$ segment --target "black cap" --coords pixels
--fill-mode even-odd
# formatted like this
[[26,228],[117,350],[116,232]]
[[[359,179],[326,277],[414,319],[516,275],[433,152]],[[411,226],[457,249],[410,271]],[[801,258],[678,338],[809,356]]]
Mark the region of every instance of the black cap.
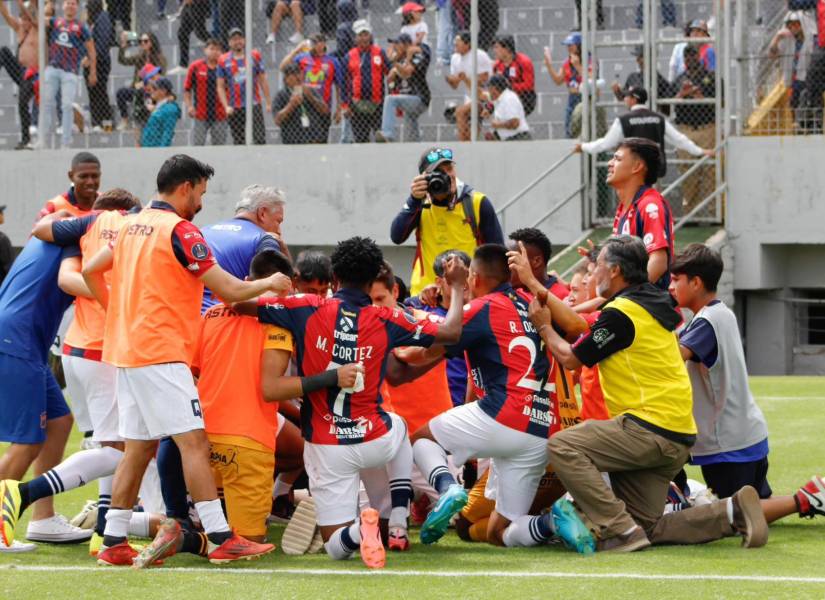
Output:
[[397,43],[412,44],[413,42],[412,37],[406,33],[402,33],[397,36],[393,38],[389,38],[388,41],[390,43]]
[[4,212],[7,207],[6,205],[0,205],[0,214]]
[[631,50],[631,55],[635,57],[643,57],[644,55],[644,46],[642,45],[635,45]]
[[229,29],[228,36],[226,37],[231,38],[237,35],[244,36],[243,32],[240,28],[236,27]]
[[623,96],[630,96],[636,99],[639,103],[644,104],[648,101],[648,94],[646,90],[641,87],[629,86],[623,90]]
[[421,155],[418,166],[419,174],[430,173],[443,163],[454,162],[453,153],[451,149],[436,147],[432,147]]

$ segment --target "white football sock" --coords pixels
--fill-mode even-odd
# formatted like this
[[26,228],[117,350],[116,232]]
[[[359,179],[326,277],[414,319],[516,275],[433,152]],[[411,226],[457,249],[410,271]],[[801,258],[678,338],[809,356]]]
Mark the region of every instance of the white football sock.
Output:
[[273,486],[272,497],[276,498],[280,496],[289,494],[289,493],[292,488],[292,483],[288,483],[283,481],[283,474],[279,474],[277,477]]
[[439,475],[443,473],[449,474],[446,451],[437,442],[423,438],[416,441],[413,448],[414,461],[428,481],[431,486],[438,490],[435,484],[435,478]]
[[130,518],[128,530],[129,535],[144,538],[150,537],[149,533],[150,531],[150,524],[151,514],[144,512],[134,512]]
[[64,492],[84,485],[101,477],[113,475],[118,464],[123,455],[121,451],[111,447],[102,447],[75,453],[52,469],[59,477],[63,485]]
[[225,532],[230,530],[221,506],[220,500],[216,499],[209,501],[197,502],[195,506],[201,521],[204,531],[208,534]]
[[528,547],[546,543],[549,538],[542,534],[537,526],[538,520],[542,518],[538,516],[525,515],[518,518],[511,522],[504,532],[502,538],[506,547]]
[[325,544],[325,548],[329,556],[335,560],[344,560],[349,558],[359,547],[361,540],[359,523],[357,521],[348,527],[343,527],[335,531],[330,538]]
[[128,537],[129,525],[132,513],[132,509],[113,509],[109,508],[106,517],[106,525],[104,535],[120,538],[124,538]]

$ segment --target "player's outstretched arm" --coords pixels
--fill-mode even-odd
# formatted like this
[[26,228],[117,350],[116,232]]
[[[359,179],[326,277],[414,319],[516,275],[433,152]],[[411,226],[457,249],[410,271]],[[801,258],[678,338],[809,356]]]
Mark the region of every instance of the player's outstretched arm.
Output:
[[[463,317],[463,303],[452,301],[444,321],[439,327],[435,337],[435,343],[448,345],[457,343],[461,336]],[[462,298],[466,284],[469,272],[467,268],[458,257],[450,257],[445,264],[445,278],[450,286],[453,298]]]
[[291,290],[292,282],[288,276],[278,273],[266,278],[252,281],[242,281],[222,269],[219,265],[215,265],[200,277],[201,281],[223,300],[228,303],[242,302],[256,297],[268,291],[272,291],[280,295],[285,295]]
[[530,303],[529,310],[529,315],[531,320],[536,327],[545,344],[556,359],[566,368],[572,370],[579,368],[582,364],[572,351],[572,346],[557,333],[553,327],[554,316],[549,307],[540,304],[537,298]]
[[[439,350],[438,355],[429,359],[424,362],[415,364],[403,361],[403,355],[390,354],[387,363],[385,375],[385,380],[391,385],[396,386],[411,382],[425,374],[441,362],[444,352],[443,347],[440,346],[433,348]],[[423,350],[426,352],[432,349],[427,349],[415,348],[415,350]],[[426,356],[422,351],[420,357]]]
[[66,293],[73,296],[79,296],[89,298],[94,298],[94,296],[83,278],[81,273],[82,267],[82,260],[80,256],[73,256],[75,257],[65,258],[61,263],[58,274],[58,286]]
[[54,213],[47,214],[36,223],[32,231],[32,235],[42,241],[49,242],[54,242],[53,228],[52,227],[53,222],[67,218],[72,217],[71,213],[66,210],[61,210]]
[[82,270],[82,276],[92,294],[104,308],[108,308],[109,294],[109,290],[104,278],[104,273],[111,269],[113,262],[113,251],[109,246],[105,246],[98,251],[86,264]]

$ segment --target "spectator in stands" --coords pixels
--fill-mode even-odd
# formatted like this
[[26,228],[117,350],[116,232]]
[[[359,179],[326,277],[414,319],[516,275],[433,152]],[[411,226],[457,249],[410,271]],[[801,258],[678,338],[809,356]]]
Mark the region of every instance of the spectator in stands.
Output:
[[181,111],[176,101],[171,80],[161,76],[150,85],[150,92],[154,107],[142,133],[140,146],[145,147],[167,147],[171,145],[175,131],[175,127],[181,115]]
[[[355,3],[351,0],[339,0],[337,4],[338,18],[338,23],[336,31],[336,49],[334,55],[342,67],[342,80],[344,76],[348,53],[355,46],[355,34],[353,30],[353,24],[359,18]],[[339,98],[336,120],[341,119],[341,130],[340,143],[352,143],[354,139],[350,118],[341,115],[342,98]]]
[[544,59],[548,72],[556,85],[566,85],[568,92],[568,100],[565,112],[565,134],[568,138],[572,137],[571,130],[572,113],[581,100],[582,67],[581,46],[582,39],[580,32],[572,32],[561,43],[566,46],[568,51],[568,57],[564,62],[559,70],[554,69],[551,51],[549,47],[544,47]]
[[799,11],[790,11],[785,18],[784,25],[773,37],[769,46],[769,57],[774,58],[780,58],[784,83],[789,92],[789,100],[791,109],[798,112],[796,122],[803,130],[808,128],[808,116],[797,110],[801,107],[801,102],[806,91],[806,82],[814,45],[814,34],[803,26],[803,13]]
[[[142,33],[139,38],[140,50],[136,55],[130,57],[127,53],[127,36],[125,32],[121,34],[118,56],[119,65],[134,66],[134,74],[132,84],[127,87],[119,88],[116,93],[116,99],[121,121],[118,129],[128,129],[129,109],[130,104],[136,108],[133,118],[138,126],[145,122],[148,114],[144,115],[138,107],[143,105],[144,89],[143,91],[144,75],[156,69],[161,73],[165,73],[167,62],[159,43],[157,36],[151,32]],[[148,71],[143,69],[149,65]]]
[[436,0],[437,14],[437,28],[438,32],[437,39],[437,56],[440,63],[445,66],[449,65],[454,47],[454,41],[456,33],[456,28],[453,16],[452,0]]
[[169,75],[177,75],[185,73],[189,63],[190,37],[193,30],[200,41],[205,43],[210,38],[206,26],[206,20],[209,16],[210,12],[209,0],[183,0],[182,9],[180,15],[180,24],[177,35],[179,50],[179,65],[169,70]]
[[429,32],[427,23],[423,19],[423,15],[426,9],[422,5],[417,2],[409,1],[402,5],[401,10],[403,24],[399,33],[409,35],[414,45],[429,44],[428,37]]
[[[716,139],[716,120],[715,103],[703,103],[701,104],[677,104],[675,108],[675,121],[681,131],[697,145],[704,148],[714,148]],[[685,70],[674,82],[677,99],[711,99],[715,97],[715,77],[701,61],[700,51],[695,45],[687,45],[684,51]],[[713,166],[702,166],[682,183],[683,201],[683,212],[689,212],[715,189],[715,170]],[[691,158],[681,150],[677,155],[681,158]],[[686,171],[691,165],[681,165],[682,172]]]
[[123,32],[131,30],[131,22],[132,0],[108,0],[107,5],[112,17],[113,24],[118,21],[121,23]]
[[426,110],[430,103],[431,96],[426,77],[431,58],[431,51],[427,44],[417,44],[408,33],[402,33],[397,37],[389,40],[392,45],[389,56],[392,63],[387,79],[389,93],[384,100],[382,123],[381,131],[376,132],[375,137],[378,142],[394,141],[398,139],[396,132],[397,111],[401,110],[404,116],[407,141],[420,141],[418,118]]
[[270,33],[267,38],[266,42],[270,44],[274,43],[282,21],[285,17],[292,16],[295,29],[294,33],[290,36],[288,41],[293,44],[297,44],[304,38],[303,29],[303,20],[305,15],[310,15],[315,13],[316,9],[314,0],[277,0],[271,16]]
[[818,0],[815,14],[816,22],[816,42],[806,79],[808,92],[808,100],[812,115],[811,133],[822,133],[823,109],[823,94],[825,94],[825,0]]
[[697,19],[690,22],[685,29],[685,36],[697,40],[689,44],[685,42],[679,43],[674,46],[669,65],[669,72],[668,77],[669,81],[674,82],[684,72],[686,67],[684,55],[684,49],[690,45],[695,46],[698,50],[700,60],[705,68],[711,72],[715,71],[716,63],[715,52],[712,44],[705,41],[709,36],[708,24],[703,20]]
[[[317,32],[306,41],[303,41],[279,63],[282,72],[286,66],[294,63],[299,67],[303,80],[304,86],[314,89],[327,105],[327,109],[323,114],[324,118],[328,121],[323,129],[328,133],[333,105],[333,87],[335,88],[339,112],[343,96],[344,73],[339,60],[334,56],[327,53],[326,35]],[[324,136],[325,143],[328,137]]]
[[112,119],[112,110],[108,93],[108,82],[111,69],[111,59],[109,50],[114,44],[115,37],[112,21],[108,12],[104,9],[102,0],[88,0],[86,4],[87,14],[89,24],[96,51],[97,61],[97,81],[95,85],[90,85],[89,80],[90,70],[88,64],[88,56],[83,59],[85,77],[89,101],[93,131],[100,131],[105,121],[111,127]]
[[[619,84],[618,79],[612,83],[612,89],[617,100],[622,101],[624,98],[624,90],[631,89],[645,88],[644,75],[644,46],[638,44],[631,51],[636,60],[637,65],[639,70],[629,74],[625,81],[624,88]],[[671,98],[674,94],[671,83],[657,70],[656,72],[657,82],[657,98]],[[669,106],[665,106],[662,110],[663,114],[670,114]]]
[[[666,26],[677,27],[677,12],[674,0],[661,0],[659,10],[661,18],[661,23]],[[638,29],[642,29],[644,16],[643,11],[643,2],[640,0],[638,3],[636,13],[636,26]]]
[[49,42],[48,53],[48,62],[42,82],[43,129],[40,133],[39,145],[43,145],[51,130],[56,111],[58,92],[61,96],[62,110],[62,123],[61,146],[66,147],[71,145],[73,118],[73,103],[79,91],[80,79],[78,72],[83,55],[84,49],[88,57],[89,74],[87,80],[88,84],[94,87],[97,83],[97,63],[95,46],[89,28],[77,18],[79,6],[77,0],[63,0],[63,17],[49,17],[46,29]]
[[643,138],[651,140],[658,144],[662,152],[658,175],[661,179],[666,173],[666,165],[665,142],[670,143],[678,149],[696,157],[705,155],[713,156],[713,149],[705,150],[697,145],[670,123],[664,115],[647,108],[648,95],[645,89],[641,88],[629,88],[623,91],[623,99],[628,112],[616,118],[605,136],[590,142],[576,144],[576,151],[591,154],[597,154],[615,149],[626,138]]
[[[478,0],[478,7],[479,22],[478,39],[478,47],[485,50],[489,49],[494,39],[499,27],[499,13],[498,0]],[[458,30],[470,30],[470,14],[471,4],[470,0],[452,0],[455,17],[455,24]]]
[[[234,144],[241,145],[245,144],[246,92],[245,80],[247,73],[245,62],[245,39],[242,31],[238,28],[233,28],[229,33],[230,51],[224,54],[220,59],[218,86],[218,97],[226,112]],[[252,53],[253,65],[253,113],[252,117],[253,127],[253,142],[259,146],[265,143],[265,128],[261,98],[262,94],[266,107],[270,106],[270,91],[260,52],[254,49]]]
[[[602,29],[604,25],[604,21],[603,0],[596,0],[597,12],[597,28]],[[581,29],[582,18],[581,0],[575,0],[577,17],[575,29],[580,31]]]
[[[0,285],[2,285],[3,281],[8,273],[14,260],[14,256],[13,247],[9,238],[4,232],[0,231]],[[5,219],[4,213],[6,206],[4,205],[0,205],[0,225],[4,225]]]
[[345,71],[347,76],[347,86],[342,114],[351,119],[355,143],[366,143],[370,141],[370,135],[380,129],[382,120],[382,109],[384,98],[384,83],[389,70],[389,60],[383,49],[373,43],[372,29],[369,23],[362,19],[353,23],[353,30],[356,35],[356,46],[351,49],[346,59]]
[[493,109],[491,112],[487,106],[481,113],[482,118],[490,120],[490,126],[493,130],[490,139],[505,141],[531,140],[532,138],[520,97],[514,91],[509,88],[509,82],[506,77],[497,74],[490,78],[489,85],[489,92],[492,102]]
[[510,89],[519,96],[526,115],[531,114],[535,109],[537,98],[535,87],[534,67],[531,59],[525,54],[516,51],[515,40],[512,35],[502,35],[495,39],[493,46],[493,52],[496,60],[493,66],[493,72],[504,76],[510,82]]
[[219,61],[221,54],[221,44],[219,40],[213,38],[208,41],[204,49],[205,58],[194,61],[189,67],[184,84],[184,92],[183,97],[187,112],[194,120],[193,127],[192,145],[201,146],[206,144],[207,133],[210,133],[212,145],[224,145],[227,137],[227,125],[226,114],[223,104],[219,101],[217,91],[219,72]]
[[[457,89],[463,84],[465,91],[464,104],[458,107],[455,111],[458,138],[461,142],[471,140],[470,123],[472,106],[470,97],[472,72],[471,37],[469,31],[461,31],[456,36],[454,44],[455,50],[450,62],[450,73],[444,77],[452,89]],[[492,62],[486,52],[479,48],[477,48],[476,71],[478,79],[478,89],[480,93],[492,74]]]
[[282,144],[326,143],[329,135],[330,119],[330,108],[323,100],[316,89],[305,83],[300,66],[294,63],[290,63],[282,67],[284,86],[274,97],[272,110],[275,123],[280,129]]
[[15,34],[17,43],[15,52],[5,46],[0,49],[0,68],[5,67],[10,77],[18,87],[18,112],[20,121],[21,139],[16,149],[31,149],[30,139],[31,114],[29,105],[34,95],[34,77],[26,77],[27,70],[37,72],[38,64],[38,29],[36,19],[24,5],[22,0],[17,0],[20,14],[18,18],[10,14],[6,1],[0,1],[0,14]]

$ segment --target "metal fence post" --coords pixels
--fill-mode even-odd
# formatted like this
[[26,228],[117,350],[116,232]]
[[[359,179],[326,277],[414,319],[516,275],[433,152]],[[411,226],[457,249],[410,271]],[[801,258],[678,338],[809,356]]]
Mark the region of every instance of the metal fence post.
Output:
[[255,81],[255,67],[253,59],[252,10],[252,2],[248,0],[244,3],[245,7],[245,37],[246,41],[245,48],[245,70],[246,74],[245,83],[245,145],[252,145],[253,141],[253,117]]
[[478,4],[478,0],[471,0],[470,11],[471,61],[471,68],[472,72],[470,96],[471,96],[471,120],[470,118],[471,131],[470,142],[477,142],[478,124],[478,54],[478,31],[479,25]]
[[[45,0],[38,0],[37,5],[38,50],[38,76],[41,93],[41,99],[44,94],[45,88],[44,78],[46,65],[46,56],[47,48],[46,31]],[[38,121],[37,125],[38,133],[38,140],[35,148],[44,148],[46,143],[46,133],[43,129],[44,112],[44,103],[41,101],[38,116]]]

